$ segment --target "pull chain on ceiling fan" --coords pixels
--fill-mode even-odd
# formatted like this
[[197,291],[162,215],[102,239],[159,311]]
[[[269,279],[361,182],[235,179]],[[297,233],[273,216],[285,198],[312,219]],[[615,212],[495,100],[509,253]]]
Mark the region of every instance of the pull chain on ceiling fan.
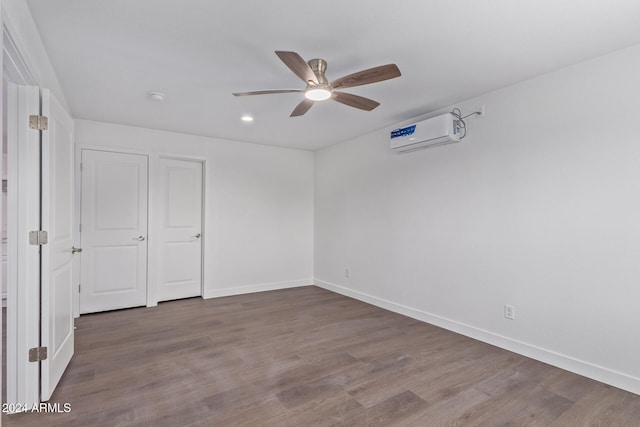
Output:
[[341,89],[360,86],[399,77],[401,73],[395,64],[388,64],[368,69],[345,76],[331,82],[327,80],[325,74],[327,67],[327,62],[322,59],[312,59],[307,62],[295,52],[283,51],[276,51],[275,53],[289,69],[308,85],[303,89],[266,90],[236,93],[232,95],[239,96],[290,93],[305,93],[305,99],[298,104],[289,117],[302,116],[312,107],[315,102],[332,99],[345,105],[367,111],[371,111],[380,104],[374,100],[353,94],[336,91]]

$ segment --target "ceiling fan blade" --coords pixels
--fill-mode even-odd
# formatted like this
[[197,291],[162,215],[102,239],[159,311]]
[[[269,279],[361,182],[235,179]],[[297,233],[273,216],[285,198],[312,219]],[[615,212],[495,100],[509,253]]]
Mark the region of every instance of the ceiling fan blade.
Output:
[[304,100],[300,102],[292,112],[289,117],[294,117],[303,115],[313,106],[314,102],[314,101],[308,99],[304,99]]
[[314,73],[309,66],[300,55],[295,52],[285,51],[275,51],[276,54],[289,69],[306,83],[312,82],[314,84],[318,84],[318,80]]
[[291,93],[304,92],[301,90],[297,90],[292,89],[290,90],[273,90],[253,91],[249,92],[233,93],[234,96],[244,96],[257,95],[272,94],[287,93]]
[[398,68],[395,64],[387,64],[358,72],[348,75],[331,82],[332,89],[340,89],[364,85],[395,78],[401,76],[400,70]]
[[371,99],[356,95],[348,93],[338,92],[333,92],[332,99],[345,105],[367,111],[371,111],[381,104]]

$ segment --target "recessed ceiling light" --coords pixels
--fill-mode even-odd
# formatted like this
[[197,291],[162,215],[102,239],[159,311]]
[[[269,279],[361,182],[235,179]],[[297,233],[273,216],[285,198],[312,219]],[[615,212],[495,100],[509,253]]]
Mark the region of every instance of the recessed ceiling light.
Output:
[[160,102],[164,100],[165,98],[165,94],[158,92],[149,92],[149,96],[152,100]]
[[241,117],[241,119],[242,121],[247,122],[251,122],[255,119],[251,116],[246,114]]

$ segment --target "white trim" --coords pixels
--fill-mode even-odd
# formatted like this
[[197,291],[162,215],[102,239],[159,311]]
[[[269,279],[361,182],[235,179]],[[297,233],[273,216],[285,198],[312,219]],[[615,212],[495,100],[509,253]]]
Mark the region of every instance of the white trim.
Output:
[[313,284],[313,279],[302,279],[298,280],[260,284],[237,287],[232,287],[217,289],[208,289],[202,297],[205,299],[230,296],[261,292],[299,287],[310,286]]
[[[73,230],[72,234],[74,247],[81,248],[81,234],[79,229],[81,218],[81,179],[81,149],[75,141],[75,129],[74,131],[74,191],[74,195]],[[81,263],[82,253],[78,253],[73,261],[74,263],[73,269],[74,269],[73,277],[75,290],[74,289],[73,310],[74,318],[78,318],[80,315],[79,307],[81,271]],[[75,127],[75,119],[74,121],[74,129]]]
[[2,21],[2,40],[3,52],[7,61],[3,63],[3,71],[7,81],[21,85],[38,85],[39,77],[32,72],[35,68],[28,59],[20,52],[26,52],[12,35],[16,33],[10,21],[9,22],[5,14],[3,14]]
[[494,333],[480,328],[390,301],[344,287],[315,279],[314,285],[385,309],[400,314],[467,336],[557,367],[622,389],[640,395],[640,379],[608,368],[597,365],[543,348]]
[[28,362],[28,348],[39,346],[39,304],[33,304],[40,299],[39,290],[40,267],[39,247],[28,244],[28,232],[40,229],[39,164],[39,132],[28,128],[28,115],[39,113],[39,88],[32,86],[19,86],[9,83],[8,88],[7,129],[8,133],[8,179],[12,183],[8,189],[8,238],[7,331],[7,373],[12,372],[11,376],[7,375],[7,402],[30,404],[39,402],[39,379],[38,364]]
[[157,158],[168,159],[180,160],[195,161],[205,163],[207,158],[202,156],[184,154],[180,154],[165,152],[156,152],[155,154],[159,157]]
[[156,222],[155,217],[152,213],[155,208],[156,198],[156,189],[154,184],[157,180],[157,157],[151,152],[144,153],[148,157],[147,170],[147,230],[146,234],[147,240],[147,292],[146,307],[154,307],[158,305],[158,296],[156,280],[157,276],[156,270],[149,267],[157,264],[157,258],[156,235],[155,231],[156,227]]
[[84,149],[96,151],[101,151],[113,153],[134,154],[148,156],[152,155],[149,151],[130,149],[124,147],[106,146],[90,144],[75,143],[77,153],[78,152]]

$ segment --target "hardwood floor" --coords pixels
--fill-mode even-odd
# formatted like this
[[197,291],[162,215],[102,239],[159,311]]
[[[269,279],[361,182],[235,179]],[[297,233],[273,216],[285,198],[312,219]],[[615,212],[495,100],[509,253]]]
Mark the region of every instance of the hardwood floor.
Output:
[[640,426],[640,397],[480,342],[316,287],[307,287],[207,300],[193,299],[164,303],[154,308],[142,308],[82,316],[77,320],[76,354],[50,402],[71,403],[71,413],[29,413],[3,417],[3,426],[414,426]]

